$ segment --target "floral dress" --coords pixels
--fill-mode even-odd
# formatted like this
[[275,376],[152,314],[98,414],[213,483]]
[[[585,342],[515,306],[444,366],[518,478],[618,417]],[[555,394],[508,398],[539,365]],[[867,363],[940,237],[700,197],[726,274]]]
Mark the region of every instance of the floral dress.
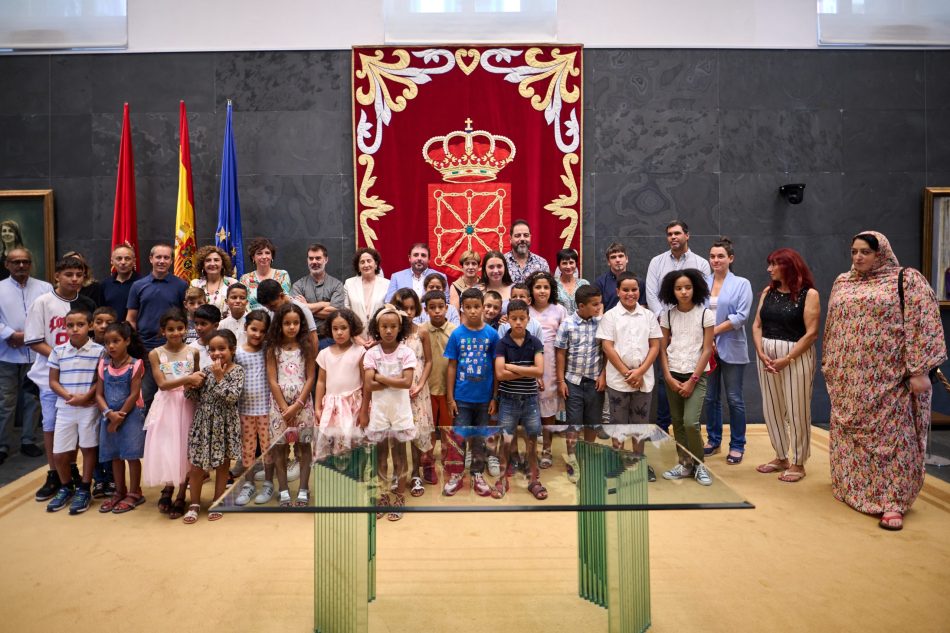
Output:
[[[259,277],[256,270],[241,276],[240,282],[248,288],[248,311],[264,307],[257,300],[257,289],[260,284],[265,278]],[[290,277],[287,271],[278,269],[271,269],[272,276],[268,277],[278,282],[286,295],[291,296],[292,292]]]
[[868,515],[889,512],[905,513],[912,505],[923,484],[926,437],[930,419],[932,390],[923,394],[912,394],[907,383],[908,376],[924,374],[947,359],[938,306],[928,282],[917,270],[903,269],[904,306],[901,310],[898,286],[900,267],[885,236],[868,231],[879,239],[878,268],[863,274],[853,270],[838,277],[831,292],[824,338],[822,368],[831,402],[830,457],[833,496]]
[[[277,347],[277,381],[285,402],[289,405],[299,399],[303,391],[306,381],[306,370],[304,354],[302,349],[287,350]],[[304,399],[305,405],[296,416],[298,441],[306,443],[312,442],[315,416],[312,395],[307,393]],[[281,444],[286,443],[284,436],[288,426],[277,407],[276,401],[272,399],[270,413],[270,436],[273,443]]]
[[219,382],[210,370],[203,384],[199,389],[188,389],[186,393],[187,397],[198,402],[189,436],[188,447],[188,459],[191,464],[206,470],[213,469],[232,460],[241,459],[242,443],[240,418],[238,412],[238,405],[244,386],[245,372],[241,365],[233,364]]
[[[433,416],[428,382],[424,382],[420,392],[410,400],[413,418],[416,428],[416,433],[413,443],[419,450],[424,452],[432,449],[431,436],[434,430]],[[412,383],[414,387],[420,385],[425,362],[423,345],[417,330],[409,335],[404,342],[415,355],[416,359]]]
[[227,276],[223,276],[217,289],[213,292],[209,293],[207,289],[207,278],[196,278],[191,281],[191,286],[199,288],[205,291],[206,303],[213,305],[219,309],[223,318],[228,315],[227,297],[228,287],[233,284],[237,283],[237,279]]

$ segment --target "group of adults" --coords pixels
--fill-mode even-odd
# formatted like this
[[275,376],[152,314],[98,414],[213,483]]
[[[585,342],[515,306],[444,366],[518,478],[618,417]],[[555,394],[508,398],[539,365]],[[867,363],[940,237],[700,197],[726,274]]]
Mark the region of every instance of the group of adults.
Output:
[[[931,394],[928,373],[947,359],[937,300],[925,278],[918,271],[900,266],[885,235],[865,230],[851,240],[851,269],[838,277],[829,296],[821,365],[831,400],[831,467],[834,496],[860,511],[881,516],[880,527],[898,529],[922,486]],[[656,317],[672,308],[658,299],[659,284],[668,272],[694,268],[703,274],[710,291],[709,307],[715,314],[715,367],[707,374],[705,454],[719,453],[723,435],[722,391],[729,411],[730,436],[726,462],[740,464],[745,450],[746,413],[743,398],[744,366],[751,362],[745,324],[750,320],[765,418],[775,458],[757,467],[760,473],[780,473],[781,481],[792,483],[802,480],[810,450],[811,403],[820,317],[820,298],[811,272],[799,252],[783,247],[772,252],[765,263],[771,281],[756,297],[749,281],[731,272],[736,258],[733,244],[723,237],[713,243],[707,259],[690,250],[688,224],[678,219],[665,227],[669,249],[651,259],[640,297]],[[358,248],[352,259],[353,276],[342,281],[327,273],[328,251],[321,243],[310,244],[307,254],[308,274],[292,283],[287,271],[275,267],[277,247],[264,237],[251,240],[246,251],[255,269],[235,279],[230,255],[216,246],[202,247],[195,258],[198,277],[190,284],[204,290],[207,302],[227,313],[227,287],[239,282],[248,288],[249,310],[258,307],[257,288],[271,279],[299,305],[306,306],[317,324],[341,307],[351,308],[364,323],[401,288],[412,288],[421,297],[432,275],[443,275],[430,267],[427,243],[410,245],[407,268],[384,277],[380,254],[374,248]],[[26,248],[14,245],[4,251],[4,265],[10,277],[0,281],[0,464],[8,455],[10,433],[16,419],[22,424],[21,451],[28,455],[42,455],[35,443],[37,408],[26,372],[36,355],[23,344],[23,325],[30,302],[53,287],[30,276],[32,256]],[[114,272],[100,284],[88,274],[83,293],[100,305],[110,305],[136,328],[148,350],[162,344],[158,319],[170,307],[181,307],[188,284],[172,274],[172,246],[158,243],[149,253],[150,272],[142,275],[135,271],[133,250],[125,245],[115,248],[110,259]],[[519,219],[511,226],[511,251],[464,252],[459,259],[462,276],[446,287],[450,304],[458,308],[460,295],[470,287],[496,291],[507,301],[512,287],[537,271],[552,271],[546,259],[532,251],[529,223]],[[576,289],[590,282],[578,277],[579,257],[573,249],[561,249],[555,258],[558,298],[570,314]],[[607,270],[596,279],[606,311],[618,305],[616,280],[629,266],[625,245],[613,242],[605,251]],[[671,422],[662,379],[656,381],[657,423],[666,430]],[[146,401],[154,394],[154,385],[144,385]]]

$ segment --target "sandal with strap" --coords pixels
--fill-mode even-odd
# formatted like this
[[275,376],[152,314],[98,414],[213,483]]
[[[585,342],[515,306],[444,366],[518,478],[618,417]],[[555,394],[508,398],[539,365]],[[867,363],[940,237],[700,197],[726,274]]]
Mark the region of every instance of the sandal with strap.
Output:
[[425,491],[423,484],[423,480],[416,476],[411,479],[410,495],[414,497],[419,497],[423,495]]
[[185,501],[182,499],[176,499],[172,504],[169,510],[168,518],[172,520],[176,520],[182,517],[185,512]]
[[780,481],[788,483],[797,483],[807,475],[804,471],[799,471],[785,470],[778,478]]
[[548,498],[548,493],[545,487],[541,484],[540,480],[535,480],[529,484],[528,491],[534,496],[536,500],[544,500]]
[[172,496],[174,492],[174,486],[167,486],[162,489],[160,498],[158,502],[158,508],[161,514],[168,514],[172,505]]
[[[391,505],[390,497],[388,493],[382,493],[378,498],[375,505],[378,507],[387,507]],[[376,519],[382,519],[386,515],[386,511],[376,511]]]
[[183,521],[186,524],[193,524],[197,522],[200,509],[200,505],[196,504],[192,504],[188,506],[188,511],[184,514]]
[[492,488],[491,497],[495,499],[500,499],[504,497],[509,489],[509,482],[507,476],[503,476],[497,480],[493,489]]
[[223,513],[219,511],[209,511],[207,517],[209,521],[217,521],[223,518]]
[[737,465],[741,463],[743,459],[743,453],[736,451],[730,451],[726,458],[727,464],[733,465]]
[[309,505],[310,501],[310,493],[309,489],[301,488],[298,492],[296,499],[294,503],[294,507],[305,507]]
[[763,474],[769,474],[782,471],[788,468],[788,461],[776,459],[756,467],[756,471]]
[[[394,508],[399,508],[405,506],[405,499],[403,495],[399,493],[393,493],[391,500],[391,506]],[[387,521],[397,521],[403,519],[403,513],[398,511],[391,511],[386,514]]]
[[101,513],[109,513],[113,512],[113,510],[124,498],[123,496],[118,494],[114,494],[111,498],[107,499],[100,507],[98,511]]
[[901,513],[897,512],[884,512],[879,522],[879,527],[889,531],[900,531],[903,527],[903,517]]
[[542,451],[538,466],[542,469],[546,469],[550,468],[553,464],[553,459],[551,449],[542,450]]
[[114,506],[112,512],[116,514],[121,514],[133,510],[147,501],[141,493],[129,493]]

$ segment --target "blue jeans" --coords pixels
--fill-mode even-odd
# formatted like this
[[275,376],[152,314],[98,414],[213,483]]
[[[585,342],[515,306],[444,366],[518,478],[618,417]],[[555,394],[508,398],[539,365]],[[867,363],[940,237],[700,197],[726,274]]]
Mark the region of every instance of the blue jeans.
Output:
[[537,394],[531,395],[515,395],[499,393],[498,423],[506,436],[513,436],[519,423],[525,428],[525,432],[528,437],[537,437],[541,432],[541,419],[539,411],[538,398]]
[[21,364],[0,361],[0,452],[9,452],[10,445],[9,436],[15,424],[18,420],[22,427],[20,445],[37,445],[36,431],[40,417],[39,396],[37,387],[26,376],[32,365],[28,363]]
[[743,386],[744,364],[734,364],[721,361],[717,357],[717,368],[707,375],[707,391],[705,399],[707,420],[706,425],[709,445],[718,446],[722,440],[722,406],[720,396],[720,384],[724,385],[730,416],[730,450],[743,453],[746,442],[746,415],[742,392]]
[[[491,434],[497,430],[489,427],[489,403],[473,403],[457,401],[458,413],[453,422],[454,432],[457,438],[467,440],[472,453],[472,458],[470,471],[472,474],[483,473],[485,468],[486,452],[485,436]],[[484,431],[476,430],[471,427],[484,427]]]

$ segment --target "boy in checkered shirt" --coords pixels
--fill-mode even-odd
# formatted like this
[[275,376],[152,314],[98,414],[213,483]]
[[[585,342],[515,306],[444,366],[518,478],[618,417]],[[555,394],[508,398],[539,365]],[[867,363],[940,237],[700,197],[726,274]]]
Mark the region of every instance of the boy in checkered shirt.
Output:
[[575,448],[579,429],[583,428],[585,441],[592,442],[596,439],[596,431],[601,422],[604,400],[605,378],[604,358],[600,343],[596,335],[602,312],[602,294],[598,287],[589,285],[578,288],[575,294],[577,311],[562,321],[555,339],[558,392],[565,401],[565,410],[568,429],[566,436],[567,453],[564,457],[567,467],[567,474],[570,481],[576,483],[578,475],[578,466],[575,455]]

